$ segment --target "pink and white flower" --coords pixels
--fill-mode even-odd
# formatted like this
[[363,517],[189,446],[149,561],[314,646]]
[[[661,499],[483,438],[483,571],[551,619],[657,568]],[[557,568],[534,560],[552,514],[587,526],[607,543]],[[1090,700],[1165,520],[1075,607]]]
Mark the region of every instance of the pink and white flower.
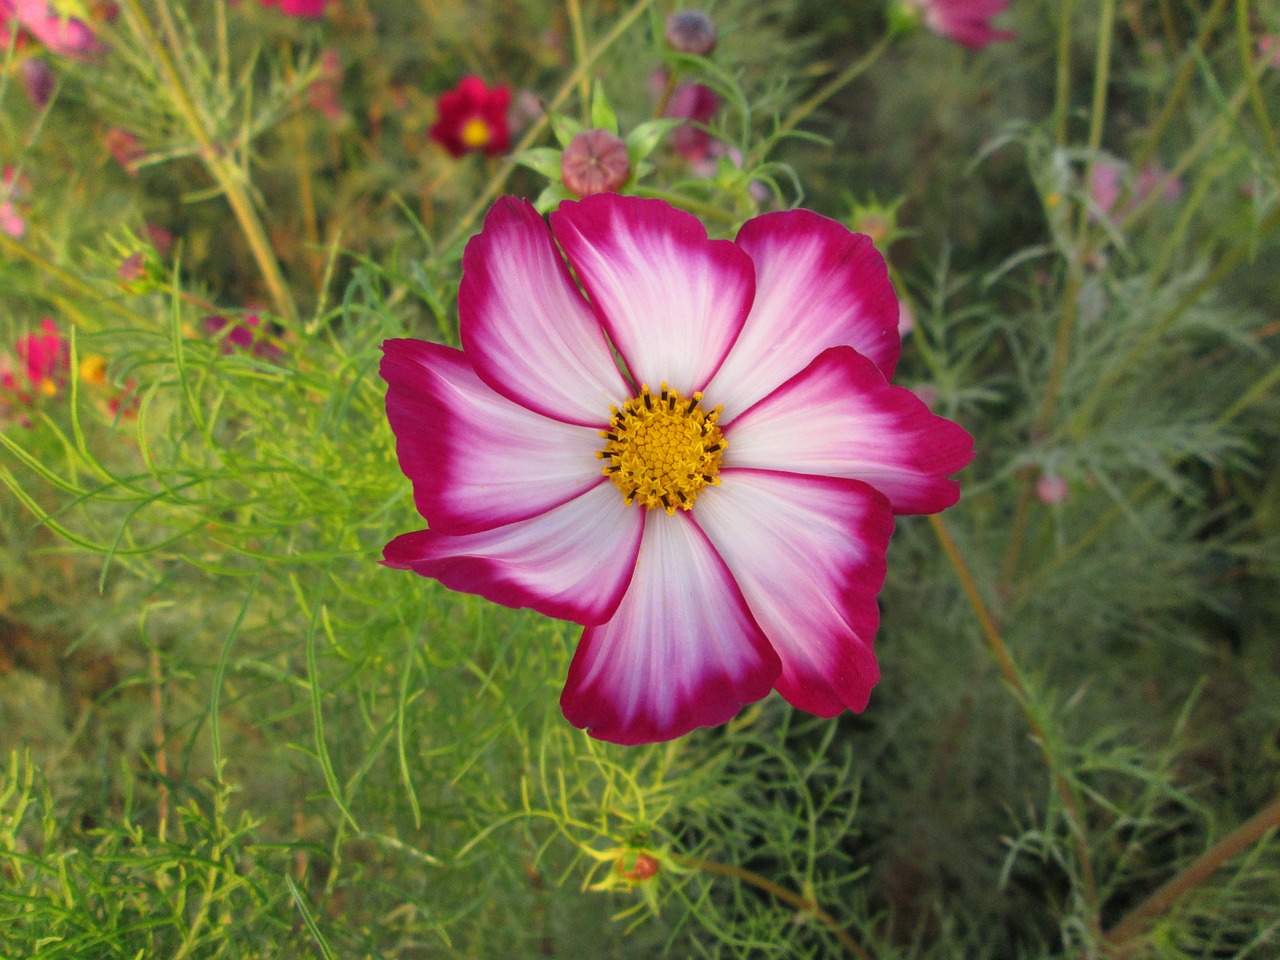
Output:
[[63,15],[47,0],[0,0],[0,46],[7,46],[9,42],[9,31],[14,29],[25,30],[53,53],[70,59],[83,60],[105,49],[88,25],[78,18]]
[[894,514],[936,512],[958,500],[958,484],[947,478],[972,456],[972,440],[960,426],[932,414],[911,391],[888,384],[900,351],[898,307],[884,263],[869,239],[806,210],[769,213],[747,222],[734,241],[710,240],[697,219],[660,201],[601,194],[561,205],[546,224],[526,201],[501,198],[465,251],[459,303],[462,350],[410,339],[386,341],[381,369],[399,460],[430,529],[400,535],[385,547],[384,562],[512,607],[526,607],[585,625],[560,703],[568,720],[601,739],[628,744],[666,740],[726,720],[773,689],[798,708],[826,717],[865,707],[879,673],[872,645]]

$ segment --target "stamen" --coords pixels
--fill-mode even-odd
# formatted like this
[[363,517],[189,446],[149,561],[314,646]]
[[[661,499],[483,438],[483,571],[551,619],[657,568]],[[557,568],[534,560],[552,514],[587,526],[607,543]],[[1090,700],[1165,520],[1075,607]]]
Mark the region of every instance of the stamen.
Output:
[[606,462],[601,471],[617,485],[625,504],[641,503],[646,509],[660,508],[672,516],[676,509],[690,510],[702,488],[719,483],[718,473],[720,461],[727,443],[716,423],[720,407],[709,411],[700,408],[701,392],[697,392],[686,398],[663,382],[655,404],[654,393],[644,384],[635,396],[620,408],[610,408],[610,429],[599,432],[606,443],[597,456]]

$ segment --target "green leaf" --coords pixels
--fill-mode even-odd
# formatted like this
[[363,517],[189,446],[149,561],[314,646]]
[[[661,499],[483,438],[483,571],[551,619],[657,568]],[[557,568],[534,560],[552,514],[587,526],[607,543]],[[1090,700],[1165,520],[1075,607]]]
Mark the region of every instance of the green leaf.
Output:
[[516,163],[524,166],[554,181],[561,180],[561,151],[550,147],[541,147],[526,150],[513,158]]
[[626,149],[633,168],[637,167],[656,147],[663,137],[674,128],[685,121],[675,118],[662,118],[641,123],[630,132],[626,138]]
[[597,79],[594,88],[590,113],[591,123],[594,128],[606,130],[616,136],[618,132],[618,123],[616,115],[609,103],[604,92],[603,84]]
[[585,129],[580,122],[564,114],[552,113],[548,115],[553,132],[562,147],[567,147],[574,137]]
[[548,185],[537,198],[534,203],[535,209],[541,214],[545,214],[555,207],[563,200],[573,198],[573,196],[563,184],[557,181]]

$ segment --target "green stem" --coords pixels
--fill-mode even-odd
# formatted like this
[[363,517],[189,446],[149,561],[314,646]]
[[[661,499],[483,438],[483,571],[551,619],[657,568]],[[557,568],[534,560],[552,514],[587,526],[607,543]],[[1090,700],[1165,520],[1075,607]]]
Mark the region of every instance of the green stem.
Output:
[[1072,21],[1073,17],[1074,0],[1062,0],[1060,8],[1054,116],[1055,140],[1059,148],[1065,146],[1067,139],[1067,124],[1070,107]]
[[752,152],[744,163],[744,169],[750,169],[760,162],[771,148],[793,130],[819,107],[834,95],[875,64],[888,48],[895,36],[887,32],[863,57],[855,61],[811,96],[792,110],[770,137],[760,143]]
[[638,187],[635,192],[638,196],[665,200],[673,206],[685,209],[700,216],[721,221],[730,224],[735,224],[739,222],[737,215],[719,208],[711,204],[669,191],[654,188]]
[[[1128,504],[1138,502],[1159,485],[1157,479],[1150,477],[1137,486],[1129,496],[1125,504],[1116,504],[1100,517],[1091,528],[1059,552],[1047,563],[1037,569],[1033,575],[1019,584],[1016,593],[1016,603],[1020,604],[1034,592],[1040,583],[1074,559],[1101,536],[1111,525],[1126,514]],[[1220,415],[1207,430],[1211,434],[1216,434],[1247,409],[1264,398],[1269,398],[1280,385],[1280,365],[1276,365]],[[1188,454],[1181,454],[1168,465],[1174,470]]]
[[1234,830],[1157,890],[1129,913],[1106,934],[1104,944],[1113,958],[1127,956],[1129,942],[1141,934],[1151,921],[1167,912],[1176,902],[1188,893],[1207,882],[1215,872],[1236,856],[1263,839],[1267,834],[1280,828],[1280,796],[1276,796],[1271,803]]
[[549,113],[559,108],[582,78],[586,76],[594,64],[648,8],[654,0],[637,0],[637,2],[582,59],[549,102],[542,116],[532,123],[512,152],[490,179],[472,204],[459,218],[450,232],[439,245],[440,250],[447,251],[466,235],[483,212],[487,209],[517,165],[513,158],[531,147],[547,128]]
[[[580,0],[567,0],[567,12],[570,24],[576,59],[580,63],[585,61],[587,56],[587,47],[581,9]],[[590,112],[591,106],[590,79],[586,71],[582,71],[579,77],[579,90],[581,117],[585,126],[590,126]]]
[[1249,27],[1248,0],[1237,0],[1237,28],[1241,60],[1250,99],[1259,126],[1274,170],[1280,173],[1280,149],[1258,82],[1258,71],[1253,67],[1257,57],[1256,46]]
[[1214,4],[1205,15],[1193,49],[1186,51],[1173,84],[1166,97],[1161,112],[1133,156],[1134,165],[1140,169],[1152,158],[1165,132],[1175,116],[1181,112],[1199,61],[1197,54],[1202,54],[1212,34],[1223,15],[1229,0],[1215,0]]
[[1172,325],[1210,290],[1214,288],[1247,257],[1257,249],[1259,241],[1280,226],[1280,207],[1276,207],[1259,225],[1256,235],[1246,236],[1220,260],[1211,272],[1190,290],[1138,340],[1134,342],[1124,356],[1101,377],[1097,385],[1080,405],[1067,426],[1069,436],[1077,437],[1082,434],[1085,426],[1110,389],[1120,381],[1135,362],[1149,355],[1151,350]]
[[228,159],[198,111],[182,71],[171,54],[170,45],[176,50],[180,44],[165,6],[166,0],[158,0],[166,25],[169,45],[156,33],[139,0],[125,0],[131,22],[154,56],[165,82],[165,88],[173,106],[198,145],[200,158],[209,173],[227,198],[258,266],[278,314],[287,321],[296,322],[298,314],[291,292],[284,278],[263,226],[244,186],[240,169]]
[[843,929],[835,918],[816,903],[761,876],[744,868],[688,856],[674,857],[681,865],[707,873],[736,878],[767,893],[801,913],[811,915],[826,927],[857,960],[871,960],[870,954],[863,948]]
[[1048,732],[1033,709],[1031,695],[1022,679],[1012,656],[964,558],[941,517],[935,513],[928,518],[938,540],[952,567],[973,610],[990,651],[1021,709],[1036,742],[1041,748],[1054,789],[1063,805],[1075,848],[1085,903],[1089,911],[1088,920],[1091,929],[1097,932],[1099,909],[1098,891],[1087,842],[1080,802],[1068,778],[1060,771]]

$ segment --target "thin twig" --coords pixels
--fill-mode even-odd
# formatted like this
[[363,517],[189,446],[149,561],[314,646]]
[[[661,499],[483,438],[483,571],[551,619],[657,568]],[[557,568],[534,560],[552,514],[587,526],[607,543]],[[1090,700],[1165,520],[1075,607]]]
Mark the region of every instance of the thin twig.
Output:
[[941,517],[935,514],[928,517],[933,529],[957,576],[975,614],[990,650],[1006,681],[1014,693],[1035,739],[1044,755],[1055,790],[1064,806],[1074,842],[1085,900],[1090,910],[1089,922],[1092,927],[1098,926],[1098,892],[1085,834],[1084,821],[1079,802],[1066,776],[1058,769],[1048,733],[1034,712],[1030,695],[1017,669],[1016,664],[998,629],[996,622],[980,592],[964,558]]
[[811,915],[826,927],[852,955],[860,960],[872,960],[871,955],[863,948],[843,929],[835,918],[816,903],[761,876],[744,868],[688,856],[677,856],[678,862],[685,866],[707,873],[732,877],[766,892],[778,900],[805,914]]
[[[223,147],[217,143],[200,114],[169,47],[154,30],[140,0],[125,0],[132,23],[156,60],[172,103],[198,145],[200,159],[227,198],[258,266],[278,314],[292,323],[297,320],[297,308],[261,221],[241,180],[240,170],[228,158]],[[180,41],[170,29],[169,43],[176,49]],[[167,14],[166,0],[159,0],[161,10]]]
[[1105,935],[1104,945],[1109,948],[1113,957],[1124,957],[1127,953],[1126,946],[1144,931],[1149,923],[1166,912],[1183,896],[1205,883],[1219,869],[1236,856],[1264,838],[1269,833],[1280,828],[1280,794],[1271,803],[1230,833],[1166,883],[1130,912]]

